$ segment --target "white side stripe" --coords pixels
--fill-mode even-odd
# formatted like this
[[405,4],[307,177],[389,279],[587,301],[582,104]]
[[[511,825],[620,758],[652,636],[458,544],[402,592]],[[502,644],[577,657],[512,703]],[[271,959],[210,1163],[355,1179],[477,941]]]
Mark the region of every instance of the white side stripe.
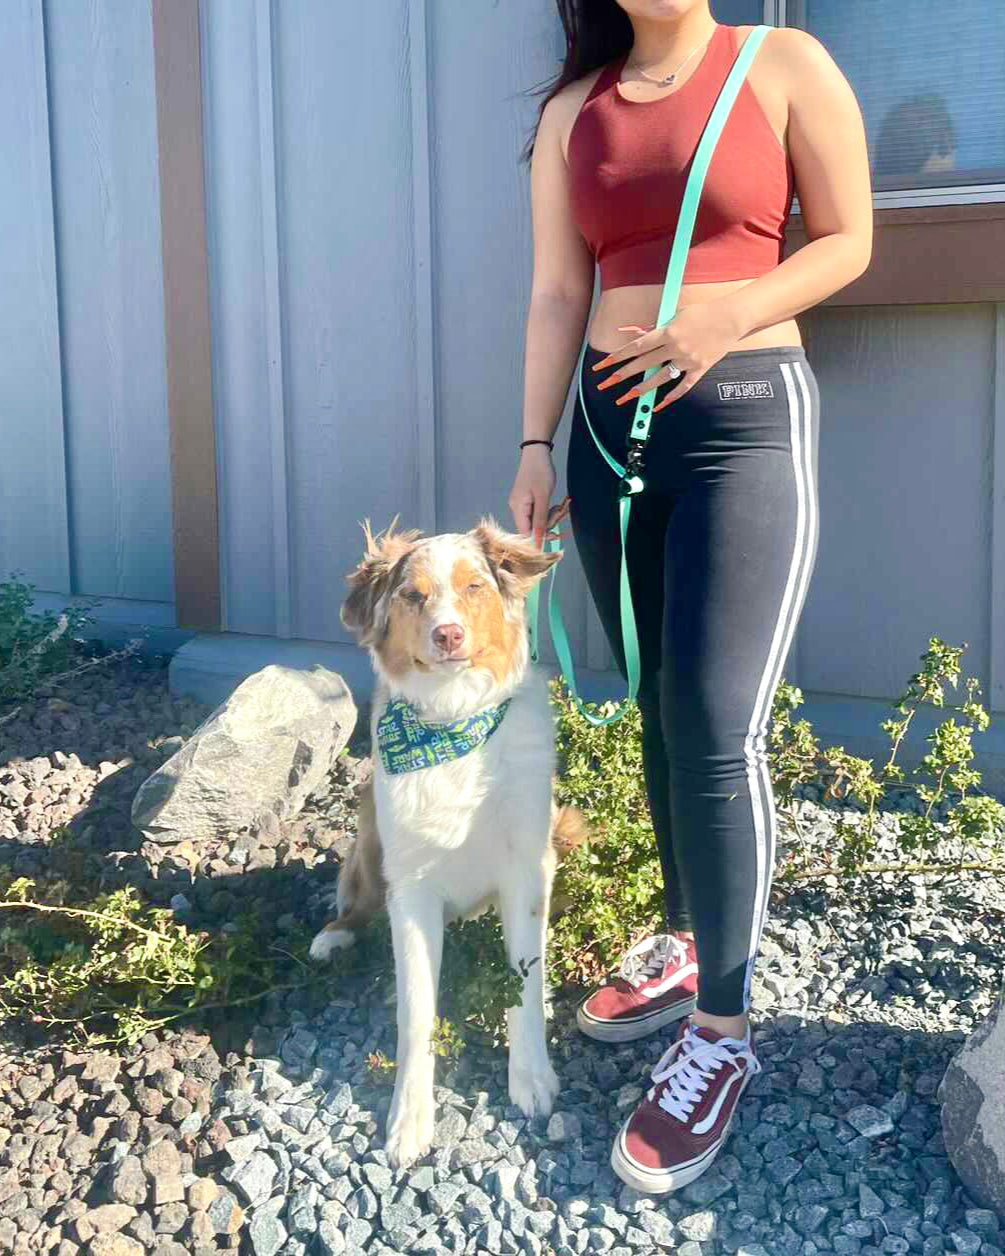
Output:
[[698,970],[697,964],[690,964],[681,968],[657,986],[651,989],[643,988],[639,992],[646,998],[653,999],[682,983],[687,977],[697,974]]
[[[798,382],[805,417],[802,447],[802,463],[807,505],[807,534],[802,571],[792,614],[793,619],[789,636],[793,635],[804,603],[812,568],[819,528],[818,507],[812,474],[811,420],[813,404],[805,375],[803,364],[797,361],[792,364],[792,370]],[[760,761],[760,771],[765,795],[773,802],[773,795],[766,754]],[[758,948],[767,912],[769,895],[766,891],[762,905],[760,922],[758,926],[757,942]],[[774,830],[772,830],[772,841],[768,868],[773,869],[775,856]]]
[[[811,400],[802,373],[801,363],[780,363],[780,368],[785,384],[790,420],[790,444],[797,495],[796,533],[788,575],[766,662],[761,677],[744,745],[755,838],[756,877],[754,901],[743,994],[744,1008],[749,1006],[751,980],[767,907],[775,852],[775,807],[766,758],[767,753],[766,734],[771,705],[799,615],[808,579],[816,513],[810,469]],[[803,407],[797,394],[794,373],[798,374]]]
[[732,1074],[721,1089],[716,1101],[708,1115],[701,1121],[694,1125],[692,1131],[696,1135],[701,1135],[707,1132],[715,1125],[725,1101],[732,1087],[743,1075],[742,1071],[733,1069]]

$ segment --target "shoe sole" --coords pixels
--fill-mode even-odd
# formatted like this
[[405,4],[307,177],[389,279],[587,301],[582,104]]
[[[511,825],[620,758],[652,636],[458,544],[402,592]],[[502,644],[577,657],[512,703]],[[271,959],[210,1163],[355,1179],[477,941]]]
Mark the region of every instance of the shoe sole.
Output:
[[591,1017],[582,1004],[577,1009],[577,1025],[584,1034],[597,1041],[608,1043],[625,1043],[648,1036],[671,1024],[688,1016],[696,1009],[697,999],[691,998],[651,1013],[645,1017],[627,1021],[604,1021]]
[[637,1164],[622,1147],[625,1134],[632,1117],[624,1122],[612,1147],[610,1162],[613,1170],[620,1180],[640,1193],[658,1195],[669,1194],[682,1188],[698,1178],[708,1169],[720,1152],[730,1132],[736,1109],[753,1075],[746,1077],[737,1096],[737,1103],[718,1141],[695,1159],[672,1169],[658,1170],[648,1170]]

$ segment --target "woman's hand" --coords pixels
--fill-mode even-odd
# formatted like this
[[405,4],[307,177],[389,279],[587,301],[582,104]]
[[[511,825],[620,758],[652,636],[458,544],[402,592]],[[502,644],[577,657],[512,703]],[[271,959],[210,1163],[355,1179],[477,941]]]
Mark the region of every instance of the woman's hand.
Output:
[[518,531],[525,535],[533,532],[534,539],[539,548],[543,547],[545,536],[557,522],[568,514],[568,500],[548,509],[557,479],[550,452],[545,445],[530,445],[523,450],[517,474],[509,498],[509,504]]
[[685,307],[665,326],[648,329],[636,326],[619,327],[618,331],[634,331],[640,334],[594,365],[593,370],[600,371],[615,365],[620,367],[597,386],[600,391],[654,366],[663,366],[659,372],[638,383],[623,395],[616,398],[617,405],[626,404],[663,384],[679,378],[671,367],[662,365],[670,361],[684,376],[671,393],[652,408],[654,413],[678,400],[693,388],[710,368],[735,346],[742,334],[730,307],[721,300]]

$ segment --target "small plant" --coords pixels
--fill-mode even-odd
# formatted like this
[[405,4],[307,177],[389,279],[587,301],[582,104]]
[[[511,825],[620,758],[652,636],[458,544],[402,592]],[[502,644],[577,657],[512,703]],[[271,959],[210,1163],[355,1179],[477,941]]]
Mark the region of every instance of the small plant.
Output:
[[[793,716],[803,699],[800,689],[783,681],[777,687],[770,721],[769,766],[778,810],[785,810],[797,836],[801,831],[795,802],[801,787],[819,785],[824,802],[845,802],[845,808],[833,817],[837,840],[829,863],[819,867],[816,854],[791,863],[781,875],[822,875],[838,871],[850,877],[870,870],[878,839],[879,811],[894,789],[912,788],[920,804],[915,812],[898,811],[899,850],[894,868],[933,870],[960,864],[964,852],[995,858],[1005,869],[1005,805],[977,791],[981,776],[973,767],[973,733],[987,729],[991,717],[976,700],[977,683],[970,677],[964,683],[967,698],[955,708],[946,702],[946,686],[960,682],[962,651],[932,636],[921,663],[895,708],[898,715],[881,723],[891,740],[890,756],[877,772],[871,760],[851,755],[841,746],[822,748],[808,721]],[[551,684],[562,768],[558,787],[559,801],[577,804],[588,814],[595,840],[572,852],[561,865],[556,885],[568,907],[551,926],[550,967],[555,981],[594,981],[635,941],[658,928],[663,917],[662,878],[647,809],[641,759],[641,717],[636,705],[618,723],[597,728],[582,717],[559,679]],[[909,777],[894,759],[921,704],[951,708],[962,720],[950,717],[927,737],[932,747]],[[607,704],[594,708],[603,715],[612,708]]]
[[[135,1043],[143,1034],[199,1012],[253,1003],[274,991],[302,988],[319,982],[318,970],[306,963],[307,937],[298,938],[294,952],[284,936],[284,949],[260,947],[261,923],[250,917],[238,921],[235,932],[213,934],[188,928],[169,909],[146,906],[132,886],[102,895],[87,903],[66,905],[62,886],[45,896],[29,878],[11,881],[0,901],[0,912],[12,918],[0,931],[0,1016],[21,1017],[85,1043]],[[290,981],[290,959],[294,965],[294,979]]]
[[80,649],[79,632],[91,619],[89,612],[94,606],[68,607],[60,613],[32,613],[35,586],[17,579],[0,582],[0,705],[29,695],[42,679],[65,671],[70,667]]
[[[323,967],[308,961],[311,934],[304,929],[262,946],[268,925],[254,916],[238,917],[233,930],[212,932],[190,928],[168,909],[147,906],[132,887],[76,902],[66,881],[54,880],[43,889],[31,879],[19,878],[0,885],[0,1017],[19,1017],[86,1045],[136,1043],[145,1033],[196,1015],[254,1004],[275,992],[299,991],[320,1009],[337,988],[341,974],[372,976],[372,994],[393,990],[394,972],[390,933],[386,920],[374,921],[355,948]],[[445,941],[440,989],[444,1015],[437,1020],[433,1049],[441,1058],[456,1059],[467,1037],[496,1044],[504,1039],[507,1008],[519,1002],[522,980],[507,964],[499,920],[492,912],[449,927]]]
[[[457,1041],[456,1035],[475,1036],[494,1045],[505,1040],[506,1010],[520,1002],[523,978],[508,964],[500,920],[492,909],[473,919],[453,923],[448,926],[444,949],[440,985],[440,1004],[444,1014],[443,1042]],[[532,963],[540,957],[526,957]]]
[[380,1084],[391,1084],[394,1080],[396,1065],[383,1051],[377,1050],[370,1053],[367,1058],[367,1066],[374,1081]]
[[[554,888],[566,907],[552,924],[549,949],[551,978],[557,983],[593,981],[634,941],[657,926],[663,911],[662,878],[650,820],[643,775],[641,744],[641,716],[635,704],[618,723],[599,727],[590,724],[571,701],[562,683],[556,679],[550,686],[557,725],[557,747],[561,766],[557,792],[559,802],[579,806],[588,817],[595,839],[573,850],[561,863]],[[613,709],[610,703],[597,708],[602,715]]]
[[[778,804],[790,808],[797,834],[800,828],[793,807],[796,786],[816,780],[825,781],[824,799],[849,799],[863,809],[860,817],[837,816],[838,840],[834,864],[845,875],[866,871],[877,847],[879,810],[892,788],[912,789],[918,804],[914,811],[898,812],[898,838],[900,854],[918,861],[912,868],[949,859],[955,846],[957,864],[968,852],[981,858],[1005,856],[1005,806],[992,797],[977,793],[981,774],[971,766],[974,758],[973,734],[988,728],[991,716],[977,700],[978,684],[974,677],[964,678],[965,699],[957,705],[946,702],[946,686],[959,687],[962,674],[961,658],[965,647],[952,647],[933,635],[918,670],[895,705],[896,716],[881,722],[892,743],[886,762],[876,771],[872,760],[850,755],[841,745],[821,750],[806,721],[793,721],[792,712],[803,699],[799,689],[781,685],[776,699],[771,741],[771,768]],[[962,717],[962,722],[951,716],[926,736],[932,747],[910,775],[894,760],[921,705],[950,709]]]

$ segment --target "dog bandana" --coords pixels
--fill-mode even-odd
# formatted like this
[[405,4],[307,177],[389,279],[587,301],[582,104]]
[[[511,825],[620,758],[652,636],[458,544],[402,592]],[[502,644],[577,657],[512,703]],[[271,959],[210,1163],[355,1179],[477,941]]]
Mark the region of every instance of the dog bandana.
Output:
[[377,741],[383,765],[389,774],[400,774],[434,766],[459,759],[484,744],[500,725],[511,700],[507,699],[497,706],[490,707],[471,717],[447,723],[426,723],[420,719],[414,706],[401,697],[390,700],[377,725]]

